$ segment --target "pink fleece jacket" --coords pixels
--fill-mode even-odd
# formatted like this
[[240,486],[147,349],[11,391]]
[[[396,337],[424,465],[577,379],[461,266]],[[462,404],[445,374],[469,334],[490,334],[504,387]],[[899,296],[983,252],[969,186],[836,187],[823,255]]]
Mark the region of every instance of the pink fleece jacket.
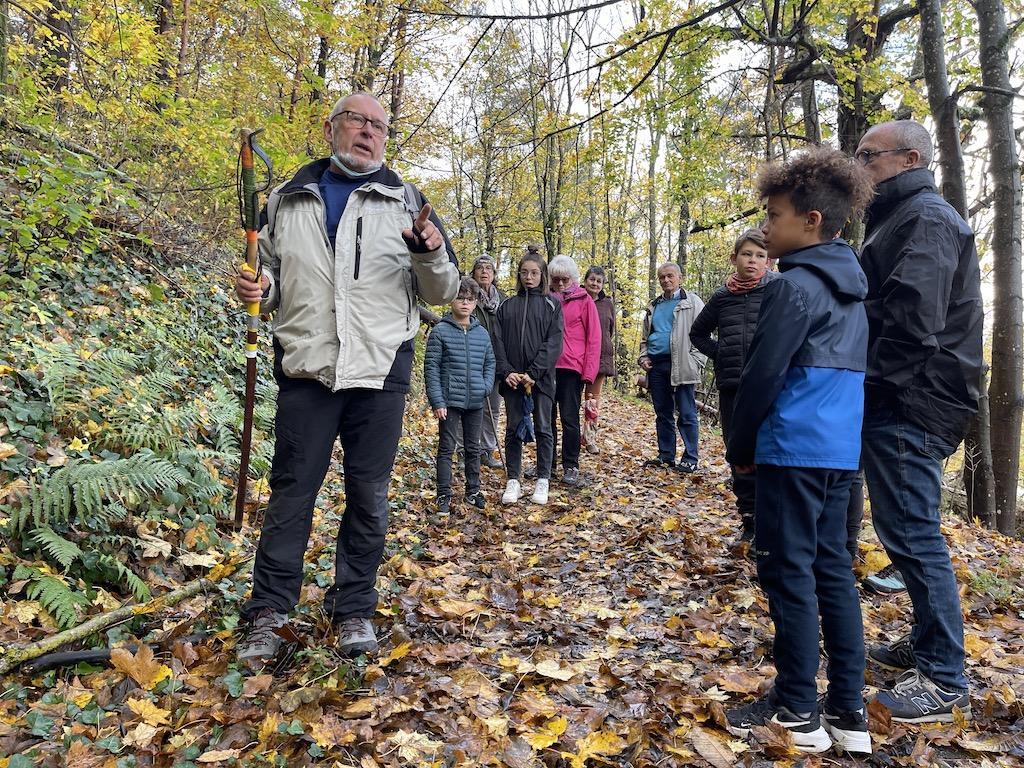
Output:
[[598,372],[600,360],[602,333],[596,305],[585,289],[574,283],[568,291],[551,293],[562,303],[564,328],[562,352],[556,363],[556,369],[569,369],[580,373],[585,383],[592,383]]

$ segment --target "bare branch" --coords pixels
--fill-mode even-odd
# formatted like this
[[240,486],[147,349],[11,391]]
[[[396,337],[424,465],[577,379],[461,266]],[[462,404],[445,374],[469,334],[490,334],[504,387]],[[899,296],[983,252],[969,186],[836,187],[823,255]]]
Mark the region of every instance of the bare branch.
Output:
[[543,14],[470,14],[447,11],[431,11],[418,8],[403,6],[399,9],[409,12],[422,15],[456,19],[504,21],[537,20],[547,20],[595,10],[622,2],[624,0],[602,0],[601,2],[560,11],[556,11]]

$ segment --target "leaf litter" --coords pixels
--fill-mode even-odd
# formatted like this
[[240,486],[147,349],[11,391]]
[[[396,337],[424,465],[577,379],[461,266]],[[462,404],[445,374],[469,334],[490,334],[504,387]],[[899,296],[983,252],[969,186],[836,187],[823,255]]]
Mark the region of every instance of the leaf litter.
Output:
[[[233,661],[234,621],[220,621],[238,610],[237,586],[180,605],[174,617],[148,616],[169,639],[153,653],[147,644],[112,650],[110,664],[7,677],[0,703],[0,768],[36,766],[349,766],[508,766],[520,768],[604,766],[921,765],[1024,765],[1024,615],[1020,583],[1024,545],[947,516],[944,523],[963,597],[974,720],[918,728],[892,722],[883,706],[868,707],[875,756],[858,762],[838,754],[803,758],[780,729],[758,729],[749,745],[724,731],[724,708],[764,693],[773,676],[767,603],[756,583],[753,566],[732,544],[739,532],[719,437],[706,429],[701,472],[691,476],[642,467],[653,442],[653,416],[647,403],[609,399],[603,415],[602,454],[582,458],[594,481],[574,491],[555,483],[548,507],[499,505],[503,474],[484,468],[483,483],[490,502],[483,512],[457,502],[447,519],[432,514],[434,427],[420,401],[411,404],[393,479],[391,531],[378,583],[381,598],[376,623],[382,643],[378,658],[345,660],[333,651],[331,626],[318,607],[333,575],[334,537],[344,504],[341,477],[333,470],[318,501],[302,599],[285,658],[261,674],[245,676]],[[888,641],[906,631],[911,609],[907,598],[863,595],[867,643]],[[13,599],[3,608],[4,644],[32,635],[39,608]],[[860,575],[880,569],[887,561],[868,524],[862,538]],[[868,692],[892,679],[868,663]],[[197,623],[212,627],[205,637],[183,636]]]

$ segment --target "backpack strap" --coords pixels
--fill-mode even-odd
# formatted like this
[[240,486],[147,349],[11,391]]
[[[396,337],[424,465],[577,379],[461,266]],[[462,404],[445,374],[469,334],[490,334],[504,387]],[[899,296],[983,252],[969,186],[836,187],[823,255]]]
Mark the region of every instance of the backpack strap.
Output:
[[424,204],[424,199],[422,194],[412,182],[403,182],[405,207],[414,219],[418,215]]

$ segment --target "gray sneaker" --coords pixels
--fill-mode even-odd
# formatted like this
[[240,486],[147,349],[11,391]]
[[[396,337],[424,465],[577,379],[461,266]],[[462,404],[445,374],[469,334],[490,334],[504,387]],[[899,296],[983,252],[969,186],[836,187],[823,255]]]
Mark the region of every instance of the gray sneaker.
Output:
[[916,666],[916,660],[910,635],[908,634],[887,645],[876,646],[868,650],[867,657],[879,665],[892,670],[901,671],[911,669]]
[[378,649],[378,644],[370,618],[358,617],[349,617],[336,624],[335,628],[337,635],[337,650],[345,656],[353,657],[363,654],[375,653]]
[[287,614],[276,612],[269,608],[260,609],[249,621],[245,637],[237,649],[236,657],[239,662],[251,669],[258,669],[275,657],[285,640],[276,631],[288,623]]
[[563,485],[574,487],[578,486],[580,481],[578,468],[570,467],[563,470],[562,481]]

